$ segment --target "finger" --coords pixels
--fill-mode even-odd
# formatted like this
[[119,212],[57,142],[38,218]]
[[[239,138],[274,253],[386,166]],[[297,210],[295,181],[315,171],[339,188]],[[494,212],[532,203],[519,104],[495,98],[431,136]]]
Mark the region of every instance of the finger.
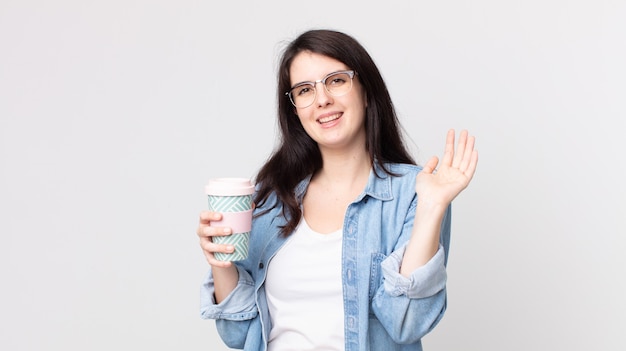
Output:
[[207,260],[210,265],[220,267],[227,267],[231,265],[222,261],[216,259],[214,253],[218,252],[221,253],[231,253],[235,251],[234,246],[230,245],[214,244],[209,238],[205,238],[207,239],[201,240],[200,245]]
[[217,212],[207,211],[203,211],[200,215],[199,225],[198,226],[196,232],[197,235],[203,237],[212,236],[227,235],[231,234],[230,228],[222,227],[215,227],[211,226],[211,221],[218,221],[222,219],[222,214]]
[[214,243],[210,237],[200,238],[200,245],[204,252],[213,253],[217,252],[222,253],[230,253],[234,252],[235,248],[232,244],[222,244]]
[[199,222],[202,224],[209,224],[211,220],[212,221],[218,221],[222,219],[222,217],[221,213],[206,210],[201,212],[199,218]]
[[423,167],[422,172],[424,172],[428,174],[432,174],[436,168],[438,163],[439,162],[438,157],[434,156],[429,159],[429,160]]
[[468,165],[467,170],[464,172],[470,181],[472,179],[476,169],[478,160],[478,152],[477,150],[473,150],[471,155],[470,157],[470,161]]
[[208,237],[208,238],[216,236],[224,236],[231,235],[233,230],[229,227],[217,227],[206,225],[200,225],[197,230],[197,232],[198,236],[203,237]]
[[221,213],[209,211],[203,211],[200,213],[199,224],[196,233],[199,236],[211,236],[213,233],[206,230],[210,225],[212,221],[218,221],[222,219]]
[[468,136],[466,144],[464,154],[463,154],[461,162],[459,166],[459,170],[462,172],[466,171],[470,162],[471,162],[471,158],[474,150],[475,142],[475,137],[471,136]]
[[232,262],[228,261],[221,261],[216,259],[214,255],[211,252],[203,251],[206,259],[209,264],[214,267],[219,267],[224,268],[232,266]]
[[441,162],[442,165],[450,166],[452,162],[454,154],[454,147],[455,133],[454,129],[449,129],[446,136],[446,145],[445,143],[444,153]]
[[464,155],[468,137],[468,131],[463,129],[460,133],[456,151],[454,155],[454,159],[452,163],[452,167],[457,168],[459,168],[462,161]]
[[214,267],[226,268],[231,266],[233,263],[229,261],[221,261],[214,259],[210,260],[208,260],[209,264]]

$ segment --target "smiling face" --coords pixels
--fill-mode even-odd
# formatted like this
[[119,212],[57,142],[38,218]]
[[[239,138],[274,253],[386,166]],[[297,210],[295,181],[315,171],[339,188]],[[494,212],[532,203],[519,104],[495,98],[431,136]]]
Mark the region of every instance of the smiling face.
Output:
[[[365,116],[366,102],[365,93],[355,74],[352,84],[352,89],[343,96],[331,96],[325,89],[322,83],[316,84],[316,99],[310,106],[303,108],[294,107],[304,129],[311,138],[316,141],[321,150],[330,149],[358,148],[364,150],[366,137],[364,120]],[[291,86],[304,82],[313,82],[322,79],[330,73],[352,69],[341,62],[329,57],[307,51],[303,51],[295,56],[290,67]]]

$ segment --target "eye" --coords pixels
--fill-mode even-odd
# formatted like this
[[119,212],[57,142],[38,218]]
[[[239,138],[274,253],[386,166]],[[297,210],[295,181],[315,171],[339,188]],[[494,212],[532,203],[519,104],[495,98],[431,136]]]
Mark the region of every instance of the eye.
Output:
[[331,86],[335,86],[344,84],[347,80],[347,75],[342,73],[343,74],[338,74],[330,76],[327,81],[326,84],[326,85]]
[[311,94],[313,93],[313,89],[312,85],[308,84],[304,84],[293,88],[293,90],[292,91],[294,96],[301,96]]

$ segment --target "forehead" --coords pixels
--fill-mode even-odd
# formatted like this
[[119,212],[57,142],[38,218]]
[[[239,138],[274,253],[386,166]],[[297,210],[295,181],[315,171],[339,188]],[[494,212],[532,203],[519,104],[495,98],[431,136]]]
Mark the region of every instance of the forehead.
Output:
[[308,51],[303,51],[295,56],[291,64],[289,72],[290,72],[291,84],[293,84],[305,81],[314,81],[322,78],[328,74],[336,71],[350,69],[343,63],[333,58]]

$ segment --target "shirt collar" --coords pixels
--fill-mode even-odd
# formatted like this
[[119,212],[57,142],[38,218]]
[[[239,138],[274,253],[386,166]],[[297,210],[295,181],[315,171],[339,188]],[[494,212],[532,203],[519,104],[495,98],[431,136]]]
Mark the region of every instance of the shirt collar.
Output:
[[[357,198],[355,202],[362,200],[366,195],[383,201],[389,201],[393,199],[390,175],[386,173],[378,163],[374,161],[374,166],[370,173],[367,185],[362,193]],[[310,182],[312,175],[309,175],[296,186],[294,193],[299,203],[302,203],[302,199]]]

